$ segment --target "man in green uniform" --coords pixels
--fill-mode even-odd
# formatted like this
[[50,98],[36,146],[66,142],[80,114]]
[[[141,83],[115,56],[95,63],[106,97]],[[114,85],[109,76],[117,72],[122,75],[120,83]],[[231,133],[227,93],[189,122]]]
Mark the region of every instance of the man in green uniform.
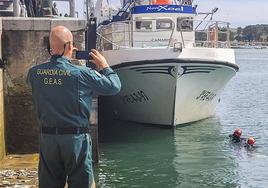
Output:
[[119,78],[115,72],[110,68],[105,58],[97,51],[93,49],[90,54],[99,71],[96,71],[86,67],[73,65],[70,61],[73,51],[73,37],[71,32],[66,28],[62,26],[56,26],[51,31],[50,38],[51,52],[52,56],[49,62],[35,66],[28,71],[27,82],[31,87],[40,126],[40,149],[39,172],[39,188],[63,188],[67,180],[68,188],[85,188],[94,187],[91,152],[91,139],[88,133],[89,129],[89,121],[92,93],[103,95],[115,95],[120,91],[121,85]]

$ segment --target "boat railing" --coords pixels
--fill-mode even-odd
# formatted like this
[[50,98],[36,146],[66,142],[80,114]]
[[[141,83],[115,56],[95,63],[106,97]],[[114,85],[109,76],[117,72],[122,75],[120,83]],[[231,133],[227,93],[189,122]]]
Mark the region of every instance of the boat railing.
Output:
[[222,21],[206,20],[195,20],[197,19],[193,20],[193,26],[195,34],[195,41],[194,46],[196,47],[217,48],[230,48],[230,23]]
[[98,48],[101,50],[113,50],[131,48],[149,48],[164,47],[168,48],[178,46],[181,48],[190,47],[221,48],[230,48],[230,31],[228,22],[208,20],[198,20],[185,18],[177,20],[177,23],[170,19],[157,19],[145,19],[122,21],[114,22],[100,27],[97,32],[98,38]]
[[161,19],[166,21],[163,27],[155,25],[162,23],[158,23],[159,19],[143,19],[139,20],[133,20],[113,22],[109,24],[100,27],[97,32],[98,38],[98,47],[102,50],[111,50],[131,48],[140,48],[161,47],[169,47],[172,41],[172,37],[176,27],[174,22],[170,19]]

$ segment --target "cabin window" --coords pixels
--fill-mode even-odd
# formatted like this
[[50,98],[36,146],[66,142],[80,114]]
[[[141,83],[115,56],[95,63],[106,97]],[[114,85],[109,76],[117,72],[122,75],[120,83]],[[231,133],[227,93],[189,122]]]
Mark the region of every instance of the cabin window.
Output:
[[152,21],[136,21],[136,29],[139,30],[152,30]]
[[[149,5],[150,3],[150,1],[148,0],[137,0],[135,1],[136,5]],[[127,0],[126,2],[128,2]],[[131,1],[130,0],[130,2],[131,2]]]
[[188,17],[182,18],[181,17],[177,19],[177,30],[180,31],[193,31],[193,22],[192,18]]
[[161,20],[156,20],[156,29],[172,29],[172,20],[166,19],[159,19]]

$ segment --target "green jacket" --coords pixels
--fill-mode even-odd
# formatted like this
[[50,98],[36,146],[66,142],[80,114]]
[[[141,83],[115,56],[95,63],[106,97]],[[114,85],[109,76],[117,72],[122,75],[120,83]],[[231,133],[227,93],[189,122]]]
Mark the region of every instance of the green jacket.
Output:
[[33,97],[37,112],[39,122],[41,126],[56,127],[85,127],[89,126],[89,122],[92,94],[94,93],[98,95],[114,95],[120,92],[121,84],[120,80],[117,74],[110,68],[106,68],[99,72],[84,66],[77,66],[70,63],[69,60],[62,56],[51,56],[50,62],[32,67],[29,71],[27,77],[27,82],[30,87],[31,85]]

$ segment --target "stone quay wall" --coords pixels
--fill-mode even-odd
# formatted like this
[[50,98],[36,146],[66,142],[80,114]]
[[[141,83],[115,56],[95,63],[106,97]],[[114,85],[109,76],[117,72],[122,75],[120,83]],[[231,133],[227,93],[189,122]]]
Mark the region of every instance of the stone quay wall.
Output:
[[[3,51],[2,57],[7,63],[4,73],[4,81],[5,117],[5,122],[7,153],[31,153],[38,152],[38,133],[39,129],[35,111],[30,90],[26,83],[26,78],[29,68],[35,65],[47,62],[50,57],[47,50],[47,41],[51,28],[58,25],[62,25],[65,26],[71,30],[73,34],[76,47],[80,49],[84,49],[86,21],[72,18],[62,18],[58,19],[54,18],[27,18],[7,17],[2,19],[2,53]],[[1,124],[0,126],[0,158],[1,156]]]

